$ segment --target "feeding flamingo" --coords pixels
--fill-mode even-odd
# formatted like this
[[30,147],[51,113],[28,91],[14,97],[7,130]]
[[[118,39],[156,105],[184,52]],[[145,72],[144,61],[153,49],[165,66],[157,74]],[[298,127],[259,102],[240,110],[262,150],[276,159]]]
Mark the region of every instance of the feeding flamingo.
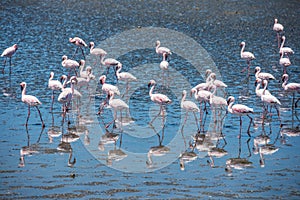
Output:
[[77,47],[73,56],[74,57],[78,50],[78,48],[80,48],[83,56],[85,60],[84,50],[83,52],[82,46],[83,47],[87,47],[87,45],[84,40],[78,37],[73,37],[75,38],[69,38],[69,42],[70,42],[76,45]]
[[250,137],[251,137],[250,132],[250,127],[253,119],[248,115],[252,113],[253,113],[253,109],[245,105],[239,104],[237,104],[233,105],[235,101],[235,98],[233,96],[229,96],[227,101],[228,103],[228,109],[227,109],[229,113],[237,115],[240,117],[240,129],[242,126],[242,116],[246,115],[247,116],[249,117],[250,121],[250,122],[247,133],[249,136]]
[[43,121],[41,113],[38,107],[38,106],[42,104],[41,103],[38,99],[37,97],[30,95],[26,95],[26,86],[27,86],[26,82],[22,82],[20,83],[22,94],[22,99],[21,97],[22,102],[23,102],[28,105],[28,114],[25,126],[27,127],[29,118],[30,116],[30,107],[32,107],[32,106],[37,108],[42,124],[42,127],[45,127],[44,121]]
[[289,58],[288,57],[284,57],[283,58],[284,54],[281,54],[280,58],[279,63],[284,69],[283,68],[283,73],[286,74],[286,68],[291,65],[291,62]]
[[160,105],[160,111],[157,116],[153,118],[150,122],[151,125],[152,123],[158,116],[159,115],[162,113],[163,113],[163,106],[167,105],[172,103],[172,99],[171,101],[166,95],[159,93],[157,93],[153,94],[154,87],[156,86],[156,82],[154,80],[150,80],[149,85],[148,83],[148,87],[152,87],[151,88],[149,92],[149,94],[151,101]]
[[280,47],[280,40],[279,42],[280,38],[280,32],[282,32],[284,28],[282,24],[278,23],[278,19],[275,18],[274,21],[273,30],[276,31],[277,34],[278,48]]
[[193,102],[191,101],[187,101],[186,98],[187,93],[186,90],[183,90],[182,94],[181,107],[183,109],[186,111],[185,119],[183,124],[182,126],[182,130],[186,122],[188,115],[189,112],[193,112],[194,118],[195,116],[195,121],[199,132],[199,129],[200,131],[198,124],[198,122],[195,112],[200,112],[200,110],[197,105]]
[[18,46],[19,45],[15,44],[14,45],[5,49],[1,55],[1,57],[6,57],[4,61],[4,67],[2,71],[3,75],[4,73],[4,71],[6,63],[6,59],[9,58],[10,70],[10,75],[11,73],[11,57],[14,55],[18,48]]
[[294,54],[294,51],[289,47],[284,47],[286,37],[285,39],[285,36],[282,36],[282,41],[279,52],[281,54],[279,55],[284,54],[288,56],[290,55],[288,54]]
[[[247,61],[248,67],[248,72],[249,72],[251,60],[255,59],[255,57],[253,53],[246,51],[244,51],[246,43],[245,45],[245,42],[241,42],[240,45],[241,46],[241,50],[240,54],[241,58]],[[246,68],[241,71],[243,72],[247,69]]]
[[156,42],[156,53],[160,55],[163,55],[165,52],[165,59],[167,59],[168,55],[171,55],[172,53],[170,49],[165,47],[161,47],[161,45],[160,47],[161,43],[158,39]]
[[52,72],[51,71],[50,76],[48,83],[48,88],[52,90],[52,95],[51,97],[52,101],[50,110],[52,111],[53,107],[54,99],[54,91],[57,90],[61,90],[63,87],[61,82],[57,80],[53,80],[54,76],[54,72]]
[[[62,66],[71,70],[74,69],[76,75],[77,77],[77,73],[76,68],[78,68],[80,66],[78,62],[74,60],[70,59],[67,59],[69,58],[65,55],[63,56],[62,57]],[[70,70],[69,72],[69,77],[70,75]]]
[[289,78],[288,74],[284,74],[282,77],[282,82],[283,80],[282,86],[285,91],[291,93],[293,93],[292,108],[297,107],[297,104],[300,99],[299,97],[295,103],[294,104],[295,95],[296,91],[298,93],[300,93],[300,83],[288,83],[288,78]]
[[258,65],[255,69],[255,75],[256,79],[268,80],[272,79],[270,80],[275,80],[275,78],[272,74],[268,73],[264,73],[266,72],[262,73],[261,70],[261,69]]
[[108,92],[111,91],[118,95],[120,95],[120,92],[117,86],[112,85],[105,82],[106,80],[106,75],[101,75],[103,76],[100,76],[99,80],[102,85],[102,91],[106,93],[106,94],[110,93]]

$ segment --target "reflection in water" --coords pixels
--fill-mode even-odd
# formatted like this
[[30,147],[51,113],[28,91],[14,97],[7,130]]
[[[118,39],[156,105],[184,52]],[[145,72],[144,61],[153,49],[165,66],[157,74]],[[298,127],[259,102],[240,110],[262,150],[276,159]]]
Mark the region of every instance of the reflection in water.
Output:
[[112,132],[109,132],[107,128],[106,131],[107,132],[103,135],[102,135],[100,140],[98,144],[98,148],[100,151],[104,151],[105,149],[105,145],[110,144],[116,144],[117,140],[119,139],[120,135]]
[[147,155],[147,159],[146,163],[148,168],[152,168],[153,167],[153,163],[152,156],[163,156],[167,153],[170,152],[170,148],[166,146],[165,147],[162,143],[164,139],[164,125],[162,129],[162,134],[161,136],[151,124],[150,126],[156,134],[158,137],[158,146],[154,146],[150,148]]
[[113,150],[109,150],[108,154],[107,163],[110,167],[111,166],[113,161],[117,161],[116,162],[121,160],[127,157],[127,154],[121,149],[122,141],[123,143],[122,138],[122,134],[121,134],[119,146],[117,149],[116,144],[115,142],[114,148]]
[[40,150],[39,143],[40,139],[42,134],[44,130],[44,127],[42,127],[40,134],[36,143],[32,144],[30,144],[30,136],[28,131],[28,127],[26,126],[27,141],[27,145],[22,147],[20,150],[20,158],[19,167],[25,167],[25,156],[31,155],[39,153],[39,148]]

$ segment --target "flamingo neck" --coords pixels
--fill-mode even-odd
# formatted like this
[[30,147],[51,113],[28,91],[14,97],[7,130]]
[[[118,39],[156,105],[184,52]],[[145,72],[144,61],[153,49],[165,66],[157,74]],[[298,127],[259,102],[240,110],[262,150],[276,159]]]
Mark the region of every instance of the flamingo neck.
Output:
[[285,38],[283,38],[283,40],[281,44],[280,49],[282,49],[284,45],[285,41]]
[[241,56],[243,54],[245,46],[245,44],[243,44],[242,47],[241,52]]
[[154,83],[151,87],[150,91],[149,92],[149,93],[150,98],[153,94],[153,92],[155,85]]
[[186,95],[188,94],[184,93],[183,92],[181,103],[182,105],[186,99]]
[[105,65],[104,61],[105,57],[105,55],[101,55],[101,57],[100,61],[101,65]]
[[265,85],[263,90],[262,95],[265,95],[265,92],[268,85],[268,83],[269,82],[265,81]]
[[116,72],[117,77],[121,76],[120,75],[120,71],[122,70],[122,66],[121,68],[120,66]]
[[285,78],[283,84],[282,82],[282,87],[285,89],[286,86],[288,81],[288,78]]
[[65,88],[67,83],[67,79],[65,78],[63,82],[63,86],[62,89],[64,89]]
[[256,87],[256,92],[258,92],[260,88],[261,83],[259,82]]
[[258,78],[258,76],[261,71],[261,69],[258,69],[256,73],[255,72],[255,77]]
[[25,96],[26,94],[26,83],[22,89],[22,96]]
[[228,108],[228,112],[232,113],[233,112],[232,107],[234,103],[234,101],[232,101],[231,103],[230,101],[230,105],[229,103],[227,110]]

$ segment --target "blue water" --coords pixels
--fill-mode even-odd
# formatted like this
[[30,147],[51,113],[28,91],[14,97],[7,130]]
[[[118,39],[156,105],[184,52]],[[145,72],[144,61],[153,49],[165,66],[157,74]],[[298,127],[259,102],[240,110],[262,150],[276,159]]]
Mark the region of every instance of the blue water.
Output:
[[[0,172],[1,180],[0,193],[2,199],[67,198],[199,198],[248,198],[267,199],[274,198],[295,199],[299,198],[299,124],[299,108],[291,109],[292,98],[283,91],[281,84],[282,67],[278,64],[279,58],[276,38],[276,34],[272,29],[275,16],[284,26],[284,34],[287,38],[285,46],[292,47],[296,54],[290,56],[292,65],[288,67],[289,82],[299,82],[300,45],[299,40],[300,31],[298,1],[201,1],[195,2],[147,1],[49,1],[45,2],[31,1],[1,1],[1,22],[0,46],[2,50],[16,43],[20,47],[12,59],[11,76],[7,65],[4,74],[0,76],[1,100]],[[101,115],[97,115],[99,105],[105,98],[98,83],[99,76],[107,70],[93,64],[94,59],[86,48],[87,64],[92,66],[97,79],[90,82],[89,92],[82,88],[83,98],[78,102],[73,102],[73,108],[64,118],[61,111],[61,105],[55,100],[53,112],[50,112],[52,91],[47,88],[50,71],[55,71],[55,79],[69,72],[61,66],[61,55],[72,56],[76,47],[68,41],[69,37],[79,36],[87,42],[93,41],[108,52],[108,57],[115,57],[123,63],[123,71],[129,71],[137,76],[140,81],[131,84],[130,96],[122,98],[130,106],[130,116],[134,122],[115,129],[109,127],[109,131],[120,135],[115,143],[99,145],[105,133],[104,125],[112,120],[112,111],[106,107]],[[237,101],[254,109],[253,117],[255,125],[250,128],[251,138],[247,134],[249,119],[244,116],[240,137],[239,117],[228,114],[220,125],[220,118],[226,113],[222,111],[217,124],[213,123],[213,115],[210,108],[204,126],[206,136],[202,145],[198,145],[194,150],[198,158],[185,164],[185,170],[180,170],[180,153],[193,150],[189,147],[197,128],[191,113],[181,135],[181,128],[185,113],[180,110],[181,91],[206,80],[203,75],[206,68],[210,68],[227,84],[226,97],[233,95]],[[255,94],[254,66],[259,66],[266,72],[272,73],[277,80],[271,81],[268,88],[281,102],[279,119],[275,111],[262,123],[262,104]],[[159,110],[158,106],[151,102],[147,85],[150,79],[156,79],[158,84],[154,91],[167,94],[173,102],[166,109],[165,128],[161,128],[162,117],[158,117],[152,128],[147,124]],[[21,102],[21,92],[19,84],[23,81],[27,82],[27,93],[38,97],[42,104],[40,108],[46,127],[42,129],[37,111],[32,107],[28,128],[24,126],[27,115],[27,106]],[[254,151],[254,142],[261,133],[269,136],[269,143],[278,148],[277,152],[264,156],[264,168],[260,163],[260,155]],[[165,83],[159,66],[160,59],[155,52],[155,43],[158,39],[173,51],[168,72],[164,73]],[[246,50],[254,53],[256,58],[251,64],[249,80],[241,71],[248,64],[240,58],[240,45],[241,40],[246,42]],[[151,147],[159,145],[160,141],[170,150],[160,156],[152,156],[153,162],[151,166],[147,165],[147,154]],[[250,166],[226,171],[226,161],[236,157],[243,158],[251,162]],[[211,162],[207,151],[214,146],[225,149],[228,153],[219,158],[214,157],[214,167],[210,166]],[[29,155],[24,155],[25,163],[20,167],[20,149],[29,146],[33,152]],[[116,149],[122,150],[128,156],[119,159],[108,157]],[[73,142],[61,143],[62,138],[71,134],[79,135],[79,139]],[[108,83],[116,84],[112,70],[108,74]],[[288,130],[295,132],[296,138],[282,134]],[[77,61],[83,58],[80,52],[74,56]],[[126,85],[117,83],[123,94]],[[224,138],[215,138],[222,132]],[[52,130],[56,135],[49,137]],[[64,150],[57,148],[63,144]],[[188,94],[187,99],[194,101]],[[76,162],[72,164],[74,157]]]

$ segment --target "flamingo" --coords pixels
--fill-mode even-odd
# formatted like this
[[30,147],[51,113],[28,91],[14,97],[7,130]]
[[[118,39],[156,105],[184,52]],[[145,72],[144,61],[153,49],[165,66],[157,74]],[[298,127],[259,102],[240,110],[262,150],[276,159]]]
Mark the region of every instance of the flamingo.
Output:
[[152,87],[151,88],[149,92],[149,94],[151,101],[160,105],[160,111],[157,116],[150,121],[150,124],[152,124],[152,123],[158,116],[159,115],[161,114],[163,110],[163,106],[167,105],[172,103],[172,99],[171,101],[166,95],[159,93],[153,94],[154,86],[155,88],[156,84],[155,80],[150,80],[149,85],[148,83],[148,87]]
[[294,52],[291,48],[287,47],[284,47],[286,37],[285,39],[285,36],[282,36],[282,41],[279,52],[281,56],[281,54],[286,54],[288,56],[290,54],[294,54]]
[[216,90],[217,87],[213,85],[212,88],[214,89],[212,93],[210,95],[210,105],[214,107],[214,108],[219,107],[227,106],[227,102],[225,98],[217,96],[215,96]]
[[275,78],[272,74],[268,73],[263,73],[262,74],[261,69],[258,65],[255,69],[255,75],[256,79],[268,80],[272,79],[270,80],[275,80]]
[[223,89],[227,87],[227,85],[223,82],[219,80],[216,79],[215,72],[213,75],[212,72],[209,68],[207,71],[206,69],[206,75],[207,77],[206,82],[209,83],[211,82],[213,84],[218,88],[219,88]]
[[187,101],[186,98],[187,93],[186,90],[183,90],[182,94],[181,107],[183,109],[186,111],[185,119],[183,124],[182,126],[182,130],[186,122],[188,115],[189,112],[193,112],[195,118],[196,124],[198,128],[198,132],[200,130],[198,124],[198,122],[195,112],[200,112],[200,110],[198,106],[193,102],[191,101]]
[[163,55],[165,52],[165,59],[167,59],[167,56],[172,54],[171,50],[165,47],[162,47],[160,46],[161,44],[159,40],[157,40],[156,43],[156,53],[160,55]]
[[108,91],[113,91],[115,94],[120,95],[120,92],[117,86],[112,85],[105,82],[106,80],[106,75],[101,75],[103,76],[100,76],[99,80],[102,85],[102,91],[106,93],[107,94],[110,92]]
[[30,95],[26,95],[26,86],[27,86],[26,82],[22,82],[20,83],[22,94],[22,99],[21,97],[22,102],[23,102],[28,105],[28,114],[25,126],[27,127],[29,118],[30,116],[30,107],[32,107],[32,106],[37,108],[42,124],[42,127],[45,127],[44,121],[43,121],[41,113],[38,107],[38,106],[42,104],[38,99],[37,97]]
[[279,33],[280,35],[280,32],[282,32],[284,28],[282,24],[278,23],[278,19],[275,18],[274,21],[273,30],[276,31],[277,35],[278,45],[278,49],[280,46],[280,42],[279,41],[280,37]]
[[[264,88],[260,89],[261,82],[262,84],[262,79],[258,78],[257,78],[255,83],[257,84],[256,87],[255,91],[257,96],[260,97],[262,96],[264,89],[262,89]],[[265,90],[265,94],[267,95],[271,95],[271,93],[267,90]]]
[[93,80],[94,78],[95,80],[95,77],[92,73],[92,68],[89,66],[86,67],[86,70],[84,70],[85,64],[85,60],[80,60],[79,65],[80,73],[80,77],[84,78],[91,77],[89,78]]
[[[249,71],[251,60],[255,59],[255,57],[253,53],[246,51],[244,51],[246,43],[245,45],[245,42],[241,42],[240,44],[241,48],[241,50],[240,54],[241,58],[247,61],[248,67],[248,73]],[[241,71],[243,72],[247,69],[245,68],[245,69]]]
[[288,74],[284,74],[282,77],[282,82],[283,80],[282,86],[285,91],[291,93],[293,93],[292,108],[297,107],[297,104],[300,99],[299,97],[295,103],[294,104],[295,95],[296,91],[298,93],[300,93],[300,83],[288,83],[288,78],[289,78]]
[[[18,46],[19,45],[15,44],[14,45],[5,49],[1,55],[1,57],[6,57],[4,61],[4,67],[2,71],[3,75],[4,73],[4,71],[6,63],[6,59],[9,58],[9,62],[11,68],[11,56],[12,57],[14,55],[18,48]],[[10,75],[11,73],[11,69],[10,67]]]
[[[80,66],[78,62],[74,60],[70,59],[67,59],[69,58],[65,55],[63,56],[62,57],[62,66],[66,68],[69,68],[70,70],[73,69],[74,69],[76,76],[77,76],[76,68],[78,68]],[[70,71],[69,70],[69,75],[70,75]]]
[[67,88],[63,89],[58,98],[58,101],[63,104],[63,110],[64,114],[66,112],[71,101],[73,97],[74,91],[74,84],[77,83],[77,79],[76,76],[72,76],[70,80],[71,84],[71,88],[69,89]]
[[113,67],[114,72],[116,73],[116,69],[114,67],[122,63],[119,62],[119,61],[113,58],[105,58],[106,55],[102,55],[101,58],[101,60],[100,61],[102,65],[107,67],[107,70],[106,75],[108,74],[110,67]]
[[[67,90],[67,91],[71,91],[73,89],[69,88],[66,88],[67,83],[70,83],[68,82],[67,81],[67,77],[66,75],[62,75],[61,77],[61,81],[64,80],[64,81],[62,85],[63,85],[62,91]],[[74,88],[73,97],[76,98],[81,98],[82,96],[80,92]]]
[[100,48],[95,48],[95,46],[94,42],[90,42],[90,46],[89,44],[90,50],[90,54],[97,56],[101,56],[99,57],[107,55],[107,52],[104,50]]
[[83,47],[87,47],[87,45],[84,40],[78,37],[73,37],[75,38],[69,38],[69,42],[70,42],[76,45],[77,47],[73,56],[74,57],[78,50],[78,48],[80,48],[82,52],[82,54],[85,60],[84,50],[83,52],[82,46]]
[[166,59],[167,55],[167,53],[163,53],[163,59],[160,64],[160,68],[163,70],[167,70],[169,65],[169,63]]
[[135,76],[128,72],[120,72],[122,69],[122,65],[121,62],[118,66],[117,64],[116,71],[117,79],[121,81],[125,81],[126,83],[126,90],[125,94],[127,94],[129,89],[129,82],[133,82],[137,81],[137,78]]
[[[268,81],[267,80],[263,80],[263,83],[265,86],[262,94],[261,97],[262,102],[268,104],[266,105],[270,105],[270,113],[273,105],[275,107],[277,111],[278,117],[280,117],[280,114],[278,109],[276,105],[281,105],[281,103],[275,96],[266,94],[266,90],[268,83]],[[267,111],[266,109],[265,107],[265,111]]]
[[235,101],[235,98],[233,96],[229,96],[227,101],[228,103],[228,109],[227,109],[229,113],[237,115],[240,117],[240,129],[242,126],[242,116],[246,115],[247,116],[249,117],[250,121],[250,122],[247,133],[248,133],[249,137],[251,137],[250,132],[250,127],[253,119],[249,116],[249,114],[254,113],[252,108],[249,107],[245,105],[239,104],[237,104],[233,105]]
[[193,88],[191,90],[191,96],[193,93],[195,98],[198,102],[199,100],[200,106],[203,101],[205,106],[204,110],[207,114],[206,105],[206,103],[209,103],[209,100],[212,93],[209,91],[205,90],[201,90],[197,91],[197,89]]
[[61,82],[57,80],[53,80],[54,76],[54,72],[52,72],[51,71],[50,76],[48,83],[48,88],[52,90],[52,95],[51,97],[52,101],[50,110],[52,111],[53,107],[54,99],[54,91],[57,90],[61,90],[63,87]]
[[288,57],[284,57],[283,58],[284,54],[281,54],[280,58],[279,63],[284,69],[283,68],[283,73],[286,74],[286,67],[290,66],[291,64],[291,62],[289,58]]
[[[119,99],[114,99],[114,92],[112,91],[108,91],[108,95],[107,97],[109,104],[109,106],[113,109],[114,113],[113,121],[109,123],[106,127],[107,128],[109,127],[111,123],[112,123],[116,124],[115,123],[117,119],[117,111],[120,111],[121,115],[121,119],[122,117],[122,110],[127,109],[128,111],[129,107],[123,100]],[[122,123],[122,118],[121,120],[121,125]]]

